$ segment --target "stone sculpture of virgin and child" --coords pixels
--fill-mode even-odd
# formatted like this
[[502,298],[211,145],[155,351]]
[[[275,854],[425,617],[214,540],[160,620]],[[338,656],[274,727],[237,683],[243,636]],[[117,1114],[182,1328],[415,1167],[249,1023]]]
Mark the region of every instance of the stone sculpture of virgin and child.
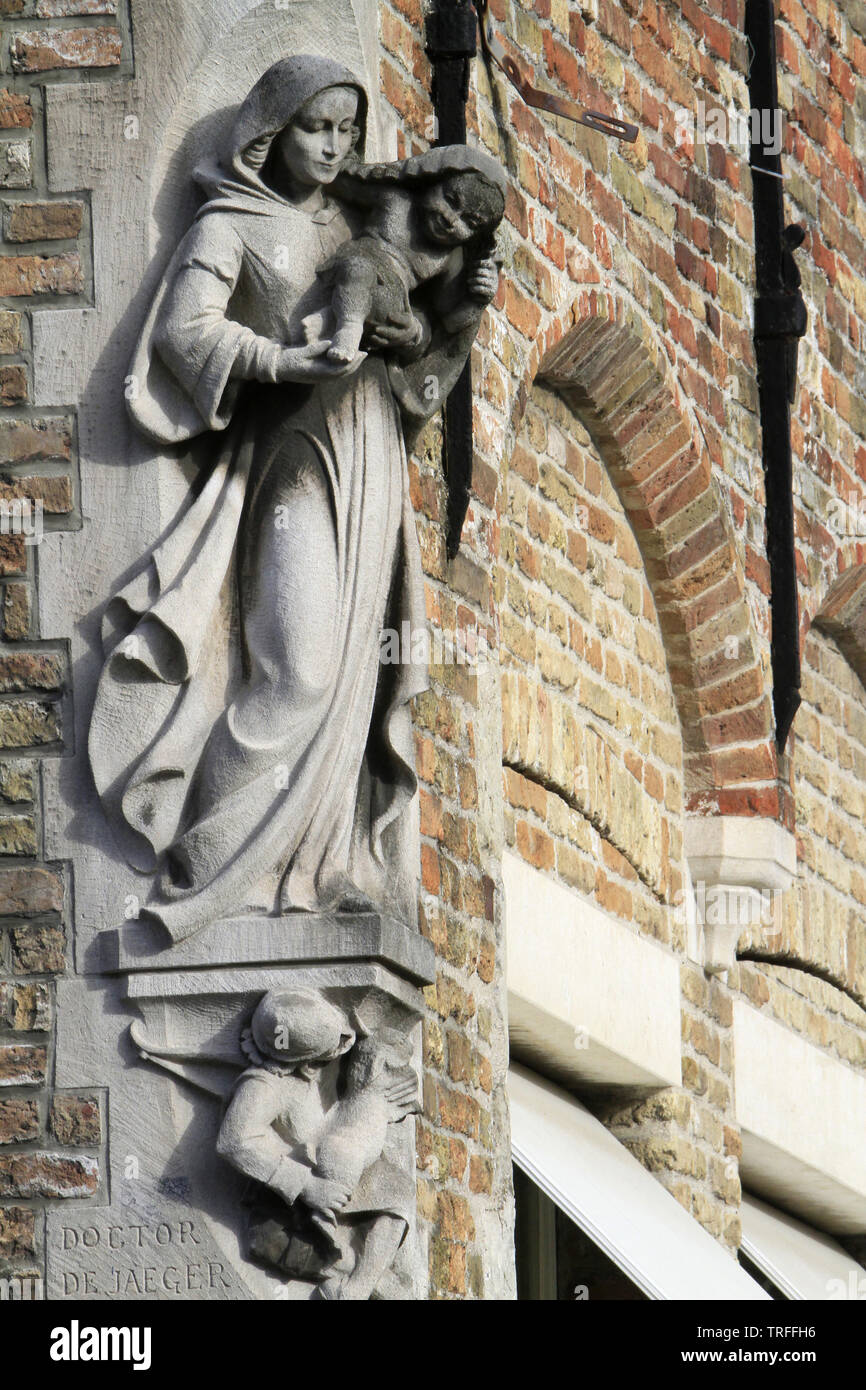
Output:
[[468,147],[444,147],[389,165],[363,165],[367,96],[352,73],[332,60],[306,56],[280,60],[259,80],[240,107],[221,159],[195,173],[207,199],[169,265],[129,370],[136,386],[129,406],[135,426],[157,446],[195,457],[199,471],[186,508],[156,546],[144,569],[108,604],[105,659],[91,725],[90,754],[96,785],[128,862],[155,880],[143,914],[180,941],[216,920],[254,913],[361,911],[388,904],[414,877],[417,848],[411,841],[409,809],[415,790],[409,703],[427,684],[419,665],[380,663],[381,630],[425,624],[420,556],[409,493],[404,433],[437,411],[459,375],[498,279],[492,236],[504,210],[505,179],[494,160]]

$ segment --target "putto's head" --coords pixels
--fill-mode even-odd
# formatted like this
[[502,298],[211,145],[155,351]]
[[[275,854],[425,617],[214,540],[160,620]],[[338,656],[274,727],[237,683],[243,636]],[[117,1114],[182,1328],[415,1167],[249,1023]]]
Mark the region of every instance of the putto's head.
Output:
[[310,991],[286,990],[267,993],[258,1004],[251,1021],[252,1039],[260,1055],[288,1065],[324,1063],[341,1055],[353,1045],[355,1035],[340,1012],[319,995]]
[[458,246],[485,232],[492,232],[500,221],[504,210],[504,198],[500,190],[478,173],[468,171],[444,178],[425,187],[420,200],[421,217],[425,233],[430,240],[442,246]]
[[291,122],[273,141],[270,157],[283,179],[301,188],[311,188],[332,182],[360,138],[360,127],[357,121],[360,99],[359,90],[349,86],[333,86],[322,90],[304,104]]

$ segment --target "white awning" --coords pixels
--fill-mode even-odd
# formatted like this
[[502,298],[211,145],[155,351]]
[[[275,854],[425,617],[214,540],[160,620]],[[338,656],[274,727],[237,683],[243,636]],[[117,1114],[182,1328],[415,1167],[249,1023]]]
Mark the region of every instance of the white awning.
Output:
[[511,1065],[508,1084],[514,1160],[539,1188],[652,1300],[768,1300],[768,1295],[592,1114],[571,1095],[523,1067]]
[[857,1298],[866,1296],[866,1271],[833,1239],[783,1212],[752,1197],[744,1196],[742,1206],[742,1248],[754,1264],[789,1300],[832,1300]]

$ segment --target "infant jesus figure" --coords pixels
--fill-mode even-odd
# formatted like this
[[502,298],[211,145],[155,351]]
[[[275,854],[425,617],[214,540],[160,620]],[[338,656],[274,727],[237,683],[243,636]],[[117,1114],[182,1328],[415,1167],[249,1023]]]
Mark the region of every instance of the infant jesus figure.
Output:
[[330,309],[310,315],[303,322],[308,340],[331,340],[325,356],[335,363],[352,363],[360,351],[367,321],[382,323],[411,316],[415,326],[415,342],[406,345],[408,355],[426,350],[432,333],[430,321],[409,298],[420,287],[429,285],[429,315],[450,335],[477,324],[482,309],[496,294],[499,271],[494,255],[496,229],[504,213],[506,184],[502,170],[490,156],[467,146],[444,146],[394,164],[356,165],[335,180],[335,191],[365,210],[363,228],[319,269],[318,276],[330,292]]

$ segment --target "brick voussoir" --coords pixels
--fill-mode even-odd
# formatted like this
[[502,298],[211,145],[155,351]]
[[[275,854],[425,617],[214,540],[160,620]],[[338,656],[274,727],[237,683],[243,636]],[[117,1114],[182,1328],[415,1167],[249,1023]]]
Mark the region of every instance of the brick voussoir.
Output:
[[599,398],[599,408],[614,430],[627,422],[643,398],[643,393],[658,381],[658,374],[654,365],[647,360],[645,353],[638,353],[638,364],[628,377],[624,377],[609,394]]
[[734,570],[724,577],[713,589],[695,596],[685,603],[673,606],[659,605],[657,609],[660,619],[667,619],[675,610],[681,619],[684,631],[688,633],[698,630],[708,622],[717,620],[721,614],[728,612],[733,616],[738,613],[743,600],[744,588],[740,571]]
[[774,745],[771,741],[754,745],[742,746],[715,751],[711,755],[711,760],[718,786],[742,783],[752,783],[767,782],[774,780],[778,771],[778,762]]
[[[682,480],[681,484],[664,498],[653,511],[656,527],[665,546],[671,547],[671,551],[697,533],[714,518],[720,517],[718,493],[712,483],[707,484],[706,476],[697,475]],[[724,530],[724,518],[721,523]]]
[[678,410],[669,383],[655,368],[644,385],[620,410],[608,414],[610,427],[614,433],[620,448],[625,451],[631,447],[639,452],[641,448],[641,437],[646,431],[648,439],[659,439],[659,433],[653,434],[653,429],[661,430],[663,420],[666,433],[669,425],[682,422],[682,413]]
[[629,473],[635,482],[645,482],[680,452],[694,444],[691,430],[675,407],[670,407],[663,420],[660,416],[657,428],[648,428],[627,447],[618,439],[619,446],[625,456]]
[[752,664],[736,674],[721,680],[712,685],[698,687],[693,690],[683,690],[680,702],[680,709],[692,719],[701,719],[708,716],[714,716],[752,704],[759,700],[770,701],[769,693],[764,687],[764,676],[759,666]]
[[594,375],[584,375],[586,389],[596,404],[596,408],[606,416],[611,416],[624,391],[633,383],[638,387],[641,377],[646,380],[650,369],[646,361],[646,351],[642,344],[630,336],[620,349],[613,365],[615,370],[607,369]]
[[[640,491],[644,505],[650,507],[664,500],[672,490],[682,485],[685,480],[696,476],[704,479],[703,488],[710,486],[712,475],[708,459],[696,450],[693,443],[689,442],[684,448],[641,484]],[[692,495],[697,496],[699,492],[695,491]]]
[[[667,554],[667,571],[669,583],[673,583],[690,575],[699,567],[705,566],[719,554],[723,554],[727,563],[727,570],[736,567],[736,556],[721,515],[716,512],[712,517]],[[707,571],[708,575],[715,572],[711,564]],[[696,585],[692,584],[690,592],[695,592]],[[701,589],[707,588],[707,584],[700,584]]]
[[718,714],[701,718],[699,725],[706,746],[710,748],[751,742],[769,737],[773,728],[772,708],[769,700],[762,699],[752,705],[728,710]]
[[[748,634],[741,626],[738,632],[729,624],[721,621],[715,625],[711,623],[683,638],[675,638],[672,644],[671,656],[672,664],[683,661],[688,663],[694,674],[693,686],[698,688],[716,683],[726,675],[732,675],[739,670],[756,665],[754,647]],[[707,672],[720,662],[722,663],[721,674],[708,678]]]
[[601,347],[595,351],[579,375],[583,388],[598,408],[606,386],[619,381],[619,371],[624,351],[633,338],[626,328],[610,329],[602,341]]

